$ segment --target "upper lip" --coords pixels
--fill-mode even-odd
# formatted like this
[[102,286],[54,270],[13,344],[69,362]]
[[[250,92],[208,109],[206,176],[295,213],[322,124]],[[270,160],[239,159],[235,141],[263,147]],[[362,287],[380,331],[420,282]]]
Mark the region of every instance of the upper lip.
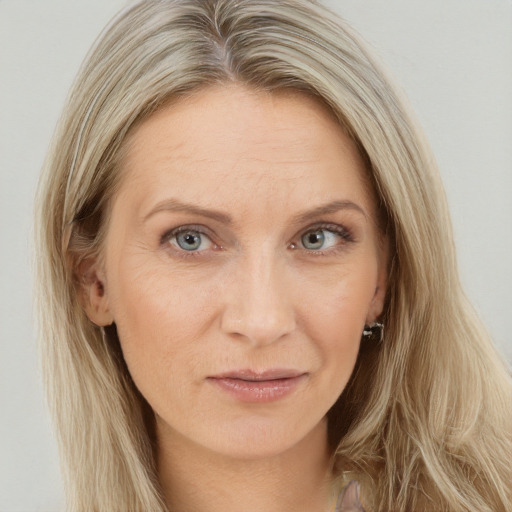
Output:
[[249,369],[241,369],[239,370],[227,371],[227,372],[211,376],[211,378],[220,379],[236,379],[248,381],[264,381],[281,379],[294,378],[305,374],[305,372],[294,369],[269,369],[261,371]]

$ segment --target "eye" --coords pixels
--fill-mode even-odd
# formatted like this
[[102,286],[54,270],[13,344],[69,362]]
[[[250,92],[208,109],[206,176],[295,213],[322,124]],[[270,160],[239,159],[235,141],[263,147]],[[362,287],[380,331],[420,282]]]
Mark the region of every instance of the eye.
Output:
[[332,228],[318,228],[308,231],[302,235],[301,240],[302,245],[306,250],[315,251],[321,251],[334,248],[340,244],[340,242],[350,240],[350,235],[340,227]]
[[213,246],[213,243],[207,235],[196,230],[188,228],[175,230],[165,237],[171,245],[181,250],[189,252],[197,252],[209,249]]

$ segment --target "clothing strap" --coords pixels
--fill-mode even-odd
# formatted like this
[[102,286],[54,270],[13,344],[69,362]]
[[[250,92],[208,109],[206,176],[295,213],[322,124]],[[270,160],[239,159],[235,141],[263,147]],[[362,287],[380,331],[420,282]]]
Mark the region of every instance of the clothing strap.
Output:
[[335,510],[335,512],[365,512],[360,501],[360,488],[358,482],[354,480],[349,482],[342,490],[338,498]]

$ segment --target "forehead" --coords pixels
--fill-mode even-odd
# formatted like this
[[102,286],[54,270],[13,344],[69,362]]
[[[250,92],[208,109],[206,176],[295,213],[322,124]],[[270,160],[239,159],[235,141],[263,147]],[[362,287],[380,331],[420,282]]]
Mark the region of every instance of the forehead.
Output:
[[353,199],[369,203],[372,195],[367,182],[364,163],[354,143],[344,132],[328,109],[316,99],[297,91],[263,92],[236,85],[212,87],[166,105],[136,127],[128,137],[121,166],[121,189],[124,194],[131,195],[132,202],[142,209],[170,194],[186,200],[225,206],[251,207],[257,200],[262,208],[273,209],[277,200],[291,208],[304,207],[304,201],[324,201],[337,200],[348,194]]

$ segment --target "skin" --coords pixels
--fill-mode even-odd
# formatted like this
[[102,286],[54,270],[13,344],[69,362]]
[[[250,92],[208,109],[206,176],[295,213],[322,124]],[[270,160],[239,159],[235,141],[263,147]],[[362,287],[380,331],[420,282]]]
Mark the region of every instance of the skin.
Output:
[[[91,263],[92,276],[83,301],[90,319],[101,326],[116,322],[123,353],[133,380],[156,414],[159,475],[169,507],[178,512],[207,511],[247,511],[333,511],[336,495],[330,487],[330,455],[327,444],[326,414],[343,390],[354,368],[364,323],[373,323],[382,312],[386,286],[386,251],[378,232],[373,194],[366,183],[364,165],[357,150],[324,107],[315,100],[297,92],[263,93],[237,85],[212,87],[164,107],[142,123],[130,134],[121,168],[121,186],[114,199],[102,257]],[[302,375],[289,395],[263,404],[242,402],[212,383],[211,377],[237,369],[293,369]],[[181,248],[175,229],[188,229],[188,240],[201,241],[192,251]]]

